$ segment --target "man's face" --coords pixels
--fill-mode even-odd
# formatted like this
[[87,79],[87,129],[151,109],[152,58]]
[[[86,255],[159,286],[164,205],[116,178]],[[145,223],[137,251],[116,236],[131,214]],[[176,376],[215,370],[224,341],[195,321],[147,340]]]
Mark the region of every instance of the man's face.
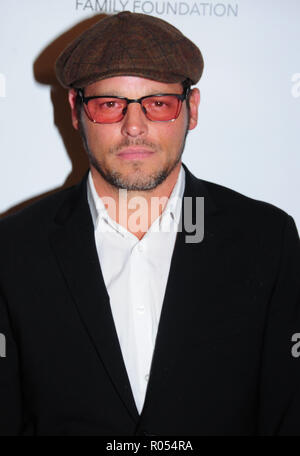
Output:
[[[199,89],[193,89],[190,98],[190,116],[185,101],[182,106],[181,111],[176,121],[154,122],[147,119],[138,103],[129,103],[126,115],[120,122],[109,124],[97,124],[90,121],[82,108],[79,119],[75,104],[76,92],[71,90],[69,94],[69,99],[72,110],[73,126],[81,131],[91,164],[106,181],[116,187],[131,190],[149,190],[154,188],[166,179],[172,171],[180,167],[180,161],[184,146],[187,132],[196,126],[199,101]],[[130,76],[120,76],[102,80],[85,87],[85,97],[104,95],[120,96],[135,99],[148,95],[166,93],[182,94],[183,90],[181,83],[170,84],[158,82],[153,80]]]

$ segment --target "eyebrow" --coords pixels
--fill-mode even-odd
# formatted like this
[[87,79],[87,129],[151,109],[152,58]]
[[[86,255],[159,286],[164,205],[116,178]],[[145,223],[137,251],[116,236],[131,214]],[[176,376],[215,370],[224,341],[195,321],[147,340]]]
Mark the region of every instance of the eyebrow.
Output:
[[98,94],[92,95],[90,96],[115,96],[117,97],[122,96],[120,97],[124,96],[119,94],[113,90],[112,91],[108,91],[102,94]]
[[[109,91],[105,92],[107,93],[99,94],[100,93],[94,94],[88,94],[90,95],[85,94],[83,95],[87,98],[92,97],[119,97],[131,99],[130,97],[123,95],[118,94],[118,93],[113,90],[111,92]],[[138,99],[150,96],[169,94],[180,95],[183,93],[170,92],[168,92],[160,91],[160,92],[156,91],[157,92],[150,92],[150,93],[137,98]]]

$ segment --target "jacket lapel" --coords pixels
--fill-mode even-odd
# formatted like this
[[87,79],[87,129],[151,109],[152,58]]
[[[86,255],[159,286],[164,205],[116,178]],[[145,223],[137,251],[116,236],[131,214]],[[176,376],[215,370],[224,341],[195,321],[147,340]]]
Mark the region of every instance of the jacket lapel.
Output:
[[[187,243],[185,238],[191,234],[185,230],[185,223],[182,219],[182,230],[177,233],[163,305],[159,324],[146,397],[143,412],[143,417],[148,409],[152,409],[152,405],[161,400],[163,388],[168,388],[167,381],[172,372],[176,372],[177,355],[189,349],[189,341],[193,337],[191,331],[199,331],[204,339],[208,335],[211,327],[207,324],[207,317],[206,313],[210,290],[214,285],[212,281],[217,253],[217,246],[215,240],[215,215],[219,212],[204,183],[192,175],[184,164],[186,174],[186,181],[184,197],[190,197],[195,204],[195,196],[204,197],[204,222],[205,228],[203,241],[199,243]],[[182,217],[184,212],[182,207]]]
[[56,216],[53,228],[50,234],[50,241],[60,267],[76,305],[84,326],[113,383],[134,421],[138,420],[138,414],[130,386],[110,308],[109,297],[105,285],[97,254],[94,236],[94,228],[87,200],[86,187],[87,174],[80,184],[66,194],[66,199]]

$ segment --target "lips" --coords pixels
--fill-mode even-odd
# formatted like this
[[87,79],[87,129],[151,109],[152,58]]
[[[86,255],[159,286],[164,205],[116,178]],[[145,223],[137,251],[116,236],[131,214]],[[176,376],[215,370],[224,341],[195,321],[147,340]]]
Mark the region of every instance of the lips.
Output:
[[149,157],[155,153],[153,152],[155,151],[144,148],[138,147],[132,147],[124,149],[120,152],[119,152],[117,156],[122,159],[145,159]]

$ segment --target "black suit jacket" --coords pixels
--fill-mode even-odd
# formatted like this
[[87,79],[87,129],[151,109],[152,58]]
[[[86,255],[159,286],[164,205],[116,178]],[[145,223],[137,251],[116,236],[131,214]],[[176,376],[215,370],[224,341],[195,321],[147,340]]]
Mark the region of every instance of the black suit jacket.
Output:
[[145,402],[141,417],[137,412],[122,356],[96,251],[93,226],[86,195],[86,177],[75,187],[59,192],[0,222],[0,332],[6,336],[6,357],[0,358],[0,434],[69,435],[191,435],[253,435],[300,434],[300,359],[292,355],[292,335],[300,332],[300,250],[298,234],[293,219],[280,209],[266,203],[255,201],[229,189],[197,179],[186,169],[185,197],[205,196],[205,225],[204,240],[199,244],[186,243],[184,230],[177,235],[161,316]]

